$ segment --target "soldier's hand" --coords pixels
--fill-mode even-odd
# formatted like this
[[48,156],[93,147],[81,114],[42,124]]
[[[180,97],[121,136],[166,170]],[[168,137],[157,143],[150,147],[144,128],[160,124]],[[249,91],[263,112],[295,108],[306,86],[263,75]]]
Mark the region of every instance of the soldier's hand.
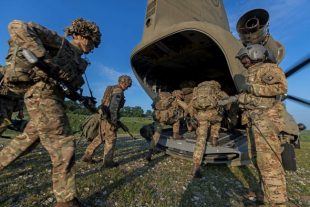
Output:
[[250,93],[254,90],[253,89],[252,85],[246,84],[245,84],[241,87],[241,91],[243,92],[247,92]]

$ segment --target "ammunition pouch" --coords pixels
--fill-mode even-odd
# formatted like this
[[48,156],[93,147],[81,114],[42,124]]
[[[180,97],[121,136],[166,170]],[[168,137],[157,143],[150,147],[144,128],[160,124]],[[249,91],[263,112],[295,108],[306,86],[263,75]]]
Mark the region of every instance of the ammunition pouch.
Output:
[[286,144],[282,145],[283,149],[283,152],[281,153],[283,168],[288,171],[295,171],[297,170],[296,157],[294,147],[293,145],[289,143],[284,143]]

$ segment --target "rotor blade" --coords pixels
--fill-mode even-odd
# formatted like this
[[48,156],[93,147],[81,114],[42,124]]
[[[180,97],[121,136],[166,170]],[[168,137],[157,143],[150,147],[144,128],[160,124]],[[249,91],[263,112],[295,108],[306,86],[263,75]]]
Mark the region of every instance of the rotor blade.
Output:
[[301,69],[310,63],[310,57],[308,54],[308,57],[307,57],[302,61],[296,65],[285,72],[285,75],[287,78]]
[[288,95],[287,94],[286,98],[297,102],[303,104],[307,106],[310,106],[310,101],[308,100],[302,99],[294,96]]

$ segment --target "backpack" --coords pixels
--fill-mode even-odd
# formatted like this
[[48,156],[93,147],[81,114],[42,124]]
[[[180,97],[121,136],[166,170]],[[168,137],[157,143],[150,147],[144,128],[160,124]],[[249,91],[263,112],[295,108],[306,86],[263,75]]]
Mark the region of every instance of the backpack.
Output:
[[196,87],[194,88],[193,93],[192,103],[194,108],[199,110],[203,110],[210,109],[217,107],[217,99],[218,99],[217,95],[220,90],[220,86],[218,82],[214,81],[205,81],[201,83]]
[[[5,76],[5,83],[16,86],[29,87],[35,82],[42,79],[44,80],[49,77],[49,74],[40,70],[26,60],[22,53],[23,48],[32,48],[34,42],[39,41],[47,51],[53,63],[58,66],[59,71],[54,71],[58,74],[56,81],[63,81],[74,90],[80,89],[84,83],[83,75],[89,62],[79,56],[77,51],[69,41],[57,35],[52,32],[48,33],[46,28],[38,24],[30,22],[29,23],[25,23],[18,21],[13,21],[9,27],[9,31],[12,37],[9,43],[10,45],[10,49],[9,54],[6,59],[8,66]],[[38,33],[38,40],[29,41],[28,33],[18,35],[17,37],[15,29],[20,27],[26,27],[29,32]],[[54,35],[52,40],[47,40],[48,35]],[[49,47],[49,43],[53,40],[53,47]],[[40,37],[41,33],[46,33],[44,37]],[[20,85],[21,83],[25,86]]]
[[92,141],[97,135],[98,137],[99,129],[99,125],[101,120],[100,118],[100,114],[96,113],[90,116],[82,123],[81,128],[82,134],[81,132],[81,137],[85,138],[89,141]]
[[154,104],[156,110],[164,110],[168,109],[171,105],[175,98],[173,97],[171,93],[167,92],[159,92],[158,97],[159,99],[155,102],[155,106]]

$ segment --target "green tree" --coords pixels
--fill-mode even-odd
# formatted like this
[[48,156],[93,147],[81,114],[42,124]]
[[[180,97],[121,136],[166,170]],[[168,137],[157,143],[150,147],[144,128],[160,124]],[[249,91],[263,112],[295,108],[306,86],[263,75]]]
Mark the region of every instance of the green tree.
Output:
[[147,110],[145,113],[145,117],[151,117],[153,112],[151,110]]
[[144,112],[142,108],[139,106],[132,107],[128,106],[126,106],[122,108],[120,112],[122,117],[142,117],[144,116]]
[[66,100],[65,103],[66,112],[71,113],[78,114],[89,115],[91,114],[88,109],[87,109],[82,105],[78,103],[71,100]]
[[144,113],[143,109],[139,106],[136,106],[132,108],[132,117],[143,117]]

